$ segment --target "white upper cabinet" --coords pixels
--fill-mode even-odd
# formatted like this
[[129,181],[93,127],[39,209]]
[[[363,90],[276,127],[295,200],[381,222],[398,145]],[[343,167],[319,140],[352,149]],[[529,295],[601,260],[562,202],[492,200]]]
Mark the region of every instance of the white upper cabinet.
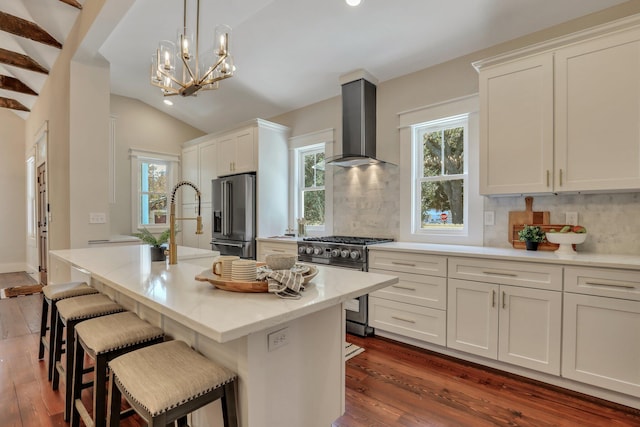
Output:
[[[218,177],[217,176],[216,149],[216,142],[213,138],[194,145],[190,145],[182,149],[181,172],[181,179],[194,183],[201,190],[201,203],[211,203],[211,179]],[[184,192],[182,196],[182,204],[188,204],[197,203],[197,198],[194,192]]]
[[202,194],[202,203],[211,203],[212,199],[212,188],[211,181],[218,177],[217,168],[217,146],[215,141],[210,141],[199,145],[199,157],[200,161],[199,165],[200,181],[200,187]]
[[222,137],[218,140],[218,167],[220,175],[226,175],[253,172],[257,171],[256,152],[256,145],[254,137],[254,129],[250,127]]
[[480,77],[481,162],[480,189],[481,194],[542,193],[552,191],[551,175],[553,168],[553,56],[549,53],[497,66],[481,72]]
[[545,51],[514,59],[519,53],[505,55],[510,60],[491,59],[476,65],[480,72],[481,121],[480,156],[480,193],[487,195],[640,190],[640,29],[633,28],[599,35],[577,42],[570,38],[561,45],[555,44]]

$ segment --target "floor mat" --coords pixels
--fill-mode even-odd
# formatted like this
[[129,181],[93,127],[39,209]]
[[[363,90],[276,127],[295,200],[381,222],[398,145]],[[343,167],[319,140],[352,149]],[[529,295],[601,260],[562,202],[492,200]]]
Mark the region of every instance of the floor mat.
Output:
[[365,349],[351,343],[345,342],[345,361],[350,359],[365,351]]

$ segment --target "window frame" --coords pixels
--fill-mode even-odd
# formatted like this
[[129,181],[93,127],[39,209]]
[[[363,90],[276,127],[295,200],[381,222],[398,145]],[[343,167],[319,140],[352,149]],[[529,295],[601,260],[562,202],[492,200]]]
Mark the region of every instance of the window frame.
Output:
[[[304,207],[304,199],[303,195],[305,191],[324,191],[325,197],[325,222],[326,224],[326,168],[325,171],[325,183],[320,188],[319,186],[305,187],[304,157],[311,154],[324,153],[326,161],[325,143],[319,143],[299,148],[296,150],[297,158],[297,173],[298,177],[297,188],[297,205],[296,207],[298,214],[295,218],[303,217]],[[325,230],[325,224],[320,225],[310,225],[310,224],[305,227],[308,232],[315,231],[319,232]]]
[[[293,232],[297,234],[297,218],[302,217],[302,191],[300,183],[303,182],[302,153],[307,153],[310,151],[324,147],[325,160],[333,155],[334,129],[327,129],[303,135],[289,138],[289,157],[291,170],[289,187],[289,227],[293,228]],[[306,226],[306,232],[308,236],[316,236],[332,234],[333,228],[332,214],[333,212],[333,175],[330,168],[325,168],[324,184],[325,198],[325,221],[324,226]]]
[[[131,205],[132,213],[131,232],[135,233],[144,227],[153,232],[161,232],[169,227],[169,215],[171,191],[177,182],[179,159],[179,155],[132,149],[130,149],[131,167]],[[165,164],[167,167],[167,190],[166,194],[167,198],[167,224],[141,224],[141,205],[140,200],[141,190],[140,186],[141,182],[141,165],[148,162],[152,163]]]
[[[483,220],[484,200],[479,191],[479,99],[477,94],[471,95],[399,113],[400,147],[400,162],[402,166],[400,170],[400,240],[404,241],[426,243],[455,244],[477,246],[483,246],[484,230]],[[466,157],[464,162],[468,177],[464,192],[465,202],[465,232],[446,232],[442,229],[425,231],[415,229],[416,219],[416,204],[420,204],[420,198],[416,196],[415,175],[415,165],[416,159],[413,140],[414,136],[414,126],[421,124],[438,120],[468,114],[468,127],[465,138],[466,144],[464,148]]]

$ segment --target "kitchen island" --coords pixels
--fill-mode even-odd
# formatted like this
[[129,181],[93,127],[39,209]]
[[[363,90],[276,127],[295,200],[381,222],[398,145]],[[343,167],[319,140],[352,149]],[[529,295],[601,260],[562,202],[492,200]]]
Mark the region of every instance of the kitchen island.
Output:
[[[77,273],[85,274],[91,284],[149,322],[163,328],[168,336],[185,341],[195,349],[236,372],[239,378],[238,397],[240,426],[249,427],[296,426],[327,427],[344,412],[344,356],[345,318],[343,302],[398,282],[396,276],[322,267],[298,300],[283,299],[268,293],[255,294],[227,292],[193,278],[204,270],[211,268],[215,252],[179,247],[179,263],[174,265],[163,262],[150,262],[148,246],[143,245],[51,251],[52,283],[78,278]],[[220,403],[215,402],[194,414],[191,426],[222,426]]]

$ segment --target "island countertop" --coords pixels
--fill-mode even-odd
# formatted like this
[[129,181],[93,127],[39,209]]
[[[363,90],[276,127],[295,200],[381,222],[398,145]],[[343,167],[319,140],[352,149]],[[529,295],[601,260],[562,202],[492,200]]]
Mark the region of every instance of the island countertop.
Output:
[[399,281],[395,276],[318,266],[319,273],[308,285],[299,300],[283,299],[271,293],[239,293],[219,290],[207,282],[196,281],[195,276],[210,268],[217,253],[209,251],[183,247],[178,248],[179,262],[172,266],[165,262],[150,262],[149,248],[145,245],[55,250],[49,252],[52,256],[70,265],[90,272],[92,277],[132,299],[153,309],[218,342],[223,343],[313,313],[385,287]]

